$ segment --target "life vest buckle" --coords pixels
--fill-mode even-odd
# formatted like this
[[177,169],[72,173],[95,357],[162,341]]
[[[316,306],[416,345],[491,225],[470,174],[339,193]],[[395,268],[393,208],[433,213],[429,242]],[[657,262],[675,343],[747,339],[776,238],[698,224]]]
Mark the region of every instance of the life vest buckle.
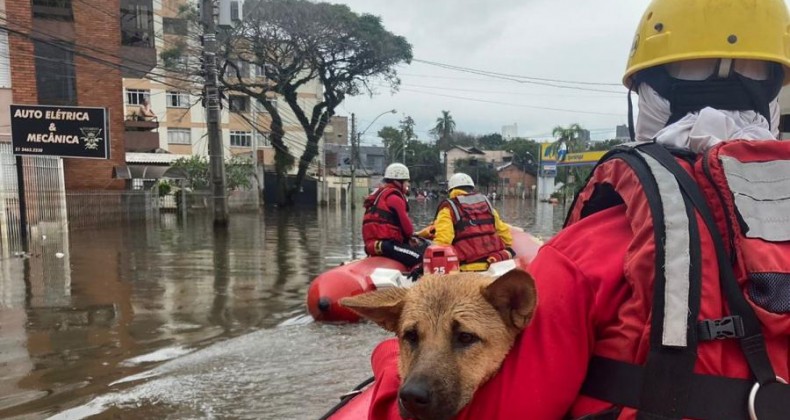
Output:
[[697,331],[699,340],[705,341],[738,338],[745,337],[745,331],[742,318],[737,316],[729,316],[719,319],[713,319],[703,320],[698,323]]
[[[750,392],[748,402],[748,409],[749,415],[751,420],[759,420],[756,412],[755,403],[757,394],[761,386],[759,382],[755,382],[755,383]],[[786,382],[782,377],[776,376],[776,382],[783,384],[787,384],[787,380]]]

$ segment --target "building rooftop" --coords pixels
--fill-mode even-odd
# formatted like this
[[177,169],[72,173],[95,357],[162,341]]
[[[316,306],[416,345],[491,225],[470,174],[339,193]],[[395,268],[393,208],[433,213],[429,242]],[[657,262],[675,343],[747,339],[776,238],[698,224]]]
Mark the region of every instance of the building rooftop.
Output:
[[125,153],[125,163],[134,164],[171,164],[181,158],[189,158],[189,155],[185,155],[165,153],[152,153],[129,152]]

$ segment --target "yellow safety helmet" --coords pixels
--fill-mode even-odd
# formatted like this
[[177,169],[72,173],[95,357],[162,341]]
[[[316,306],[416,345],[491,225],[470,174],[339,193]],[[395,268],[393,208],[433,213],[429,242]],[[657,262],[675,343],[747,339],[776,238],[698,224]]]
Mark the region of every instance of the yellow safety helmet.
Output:
[[632,47],[623,81],[625,87],[631,87],[632,76],[641,70],[673,62],[695,59],[712,58],[750,59],[780,63],[785,69],[784,85],[790,83],[790,16],[783,0],[652,0],[640,22]]

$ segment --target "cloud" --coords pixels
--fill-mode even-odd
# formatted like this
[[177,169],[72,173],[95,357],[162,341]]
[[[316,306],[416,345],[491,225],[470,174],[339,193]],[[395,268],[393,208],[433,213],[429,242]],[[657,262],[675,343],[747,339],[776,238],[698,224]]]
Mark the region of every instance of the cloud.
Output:
[[[408,39],[413,46],[415,58],[463,67],[510,74],[550,79],[619,84],[636,26],[649,0],[489,0],[339,0],[356,12],[379,15],[387,29]],[[549,134],[553,126],[577,122],[594,131],[593,138],[612,138],[616,124],[626,123],[626,90],[620,86],[577,86],[620,93],[605,93],[521,83],[450,70],[416,62],[401,69],[403,83],[400,92],[392,96],[386,88],[373,98],[363,96],[348,99],[339,112],[356,113],[364,128],[379,112],[394,108],[413,117],[417,123],[418,134],[425,137],[442,110],[451,110],[460,130],[480,134],[500,131],[502,125],[518,123],[521,135]],[[380,118],[365,136],[372,140],[379,126],[397,124],[397,118],[388,116]]]

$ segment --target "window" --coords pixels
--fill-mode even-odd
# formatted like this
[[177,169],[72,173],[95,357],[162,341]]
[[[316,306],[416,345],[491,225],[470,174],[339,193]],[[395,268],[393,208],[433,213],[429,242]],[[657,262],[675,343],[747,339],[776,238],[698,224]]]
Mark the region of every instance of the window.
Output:
[[238,60],[233,60],[233,65],[227,65],[227,72],[235,78],[237,69],[241,78],[245,78],[250,77],[250,63],[240,59],[236,59]]
[[189,72],[189,57],[185,55],[179,55],[175,56],[167,55],[160,56],[162,60],[162,64],[165,69],[170,71],[185,72]]
[[153,14],[149,5],[137,4],[133,4],[121,9],[121,21],[122,45],[126,46],[143,47],[154,47],[154,37]]
[[71,0],[32,0],[31,4],[32,6],[33,18],[69,21],[73,21],[73,16]]
[[236,113],[245,112],[243,113],[249,112],[250,102],[249,97],[240,95],[229,95],[229,110],[232,112],[238,112]]
[[172,91],[169,91],[166,93],[167,97],[167,107],[174,108],[190,108],[190,98],[188,93]]
[[181,35],[187,35],[188,33],[187,21],[184,19],[182,19],[163,17],[163,30],[164,34]]
[[257,140],[257,146],[260,147],[271,147],[271,144],[269,138],[263,134],[259,133],[256,132],[255,136]]
[[167,136],[168,144],[191,145],[191,130],[187,128],[167,128]]
[[0,88],[11,88],[11,82],[9,44],[8,34],[5,30],[0,30]]
[[243,131],[230,131],[230,143],[231,147],[251,147],[252,133]]
[[142,105],[143,101],[150,101],[150,90],[134,89],[126,89],[126,100],[128,105]]
[[265,77],[266,75],[266,69],[270,72],[276,72],[276,68],[270,64],[266,64],[264,65],[255,65],[255,76],[261,77]]
[[60,43],[56,44],[34,41],[34,46],[38,100],[39,104],[62,105],[77,105],[77,96],[73,58],[73,44]]
[[[277,110],[278,102],[276,98],[267,98],[266,101],[267,102],[272,105]],[[259,110],[260,108],[263,112],[267,112],[265,108],[261,99],[256,100],[259,105]]]
[[237,1],[231,1],[230,4],[230,15],[233,21],[239,21],[241,16],[239,4],[241,2]]

